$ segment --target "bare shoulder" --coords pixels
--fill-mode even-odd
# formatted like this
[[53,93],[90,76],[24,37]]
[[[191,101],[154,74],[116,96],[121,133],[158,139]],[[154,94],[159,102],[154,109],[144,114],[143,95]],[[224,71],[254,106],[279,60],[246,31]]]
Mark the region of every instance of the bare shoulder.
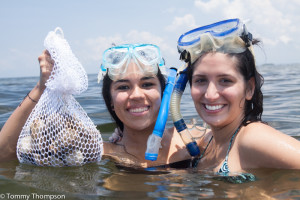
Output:
[[175,127],[173,127],[165,129],[163,137],[163,140],[167,142],[168,143],[173,143],[180,144],[182,141],[180,136]]
[[104,155],[117,152],[119,151],[120,146],[110,142],[105,142],[107,141],[103,142],[103,151],[104,151],[103,153]]
[[297,141],[297,140],[288,135],[281,132],[266,124],[259,122],[255,122],[243,127],[239,135],[239,139],[238,139],[240,144],[249,146],[249,145],[253,146],[260,145],[264,145],[266,141],[267,142],[270,143],[278,141]]
[[236,139],[238,145],[239,153],[241,160],[244,166],[251,168],[263,167],[278,168],[295,168],[300,169],[300,163],[299,159],[297,159],[300,155],[300,141],[294,138],[275,129],[268,125],[262,123],[256,122],[257,123],[252,123],[242,128]]
[[[212,135],[212,134],[210,129],[206,129],[202,127],[196,127],[198,128],[193,128],[188,130],[188,133],[183,133],[186,134],[191,134],[191,137],[193,137],[197,143],[200,148],[203,149],[205,145],[207,145],[208,142]],[[186,148],[184,143],[180,135],[180,133],[178,133],[175,127],[173,127],[165,130],[164,137],[165,141],[168,141],[171,146],[175,145],[175,146],[183,148]],[[190,128],[193,126],[186,125]]]

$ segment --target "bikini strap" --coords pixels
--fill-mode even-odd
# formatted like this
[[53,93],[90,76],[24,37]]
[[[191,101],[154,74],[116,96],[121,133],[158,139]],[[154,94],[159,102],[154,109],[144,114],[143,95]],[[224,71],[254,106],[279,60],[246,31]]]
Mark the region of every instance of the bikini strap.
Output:
[[218,172],[218,174],[227,175],[230,171],[228,165],[228,161],[229,151],[230,151],[233,140],[238,132],[239,132],[240,128],[240,126],[239,126],[231,138],[228,149],[227,148],[227,152],[226,155],[225,160],[222,165]]
[[[228,149],[227,150],[227,151],[224,163],[223,164],[219,171],[219,173],[222,172],[227,172],[225,173],[229,172],[228,163],[227,165],[229,151],[230,151],[233,140],[236,135],[239,131],[241,126],[239,126],[231,138]],[[209,141],[206,147],[200,156],[196,158],[195,159],[192,164],[192,165],[195,169],[197,167],[200,160],[201,160],[205,153],[207,149],[213,138],[213,136],[212,136]]]
[[202,158],[204,155],[207,149],[213,138],[213,136],[212,136],[209,141],[201,155],[194,160],[192,164],[192,165],[195,169],[197,167],[199,162]]
[[233,140],[238,132],[239,132],[240,128],[240,125],[237,130],[235,132],[231,138],[228,149],[227,150],[226,156],[225,159],[226,163],[228,159],[229,151],[230,151]]

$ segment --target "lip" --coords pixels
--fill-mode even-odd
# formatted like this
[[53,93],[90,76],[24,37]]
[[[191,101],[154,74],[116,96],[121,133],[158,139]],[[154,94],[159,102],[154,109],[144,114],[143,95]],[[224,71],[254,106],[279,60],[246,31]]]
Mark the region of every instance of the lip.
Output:
[[151,106],[139,106],[137,107],[131,107],[126,110],[131,114],[136,115],[142,115],[147,112],[149,111],[150,107]]
[[212,104],[214,105],[210,104],[202,104],[204,108],[206,111],[207,112],[212,113],[216,113],[221,111],[226,105],[224,104]]

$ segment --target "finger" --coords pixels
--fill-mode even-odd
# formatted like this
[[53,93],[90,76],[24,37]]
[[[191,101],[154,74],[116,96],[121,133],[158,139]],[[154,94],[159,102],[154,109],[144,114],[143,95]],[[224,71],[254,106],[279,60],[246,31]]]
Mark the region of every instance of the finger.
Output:
[[43,52],[45,54],[51,56],[51,55],[48,50],[45,49]]
[[48,62],[52,65],[54,65],[55,61],[49,56],[47,57],[46,58],[47,62]]

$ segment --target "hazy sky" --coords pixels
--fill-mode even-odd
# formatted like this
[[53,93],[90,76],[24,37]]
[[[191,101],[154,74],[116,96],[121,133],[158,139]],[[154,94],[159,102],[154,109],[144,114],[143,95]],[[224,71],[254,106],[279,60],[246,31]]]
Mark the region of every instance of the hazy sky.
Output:
[[251,21],[246,25],[255,38],[261,39],[263,43],[260,48],[255,48],[257,63],[260,65],[266,63],[282,64],[289,63],[300,63],[300,0],[294,0],[183,0],[153,0],[149,1],[135,0],[53,0],[49,1],[31,0],[1,0],[0,5],[0,24],[1,28],[0,47],[0,77],[16,77],[39,76],[39,67],[37,59],[44,48],[43,43],[47,34],[58,26],[63,29],[65,38],[69,43],[73,52],[89,74],[98,72],[101,61],[102,51],[114,44],[143,42],[159,45],[168,66],[178,66],[182,64],[178,59],[177,46],[177,39],[183,33],[193,28],[229,18],[238,18]]

